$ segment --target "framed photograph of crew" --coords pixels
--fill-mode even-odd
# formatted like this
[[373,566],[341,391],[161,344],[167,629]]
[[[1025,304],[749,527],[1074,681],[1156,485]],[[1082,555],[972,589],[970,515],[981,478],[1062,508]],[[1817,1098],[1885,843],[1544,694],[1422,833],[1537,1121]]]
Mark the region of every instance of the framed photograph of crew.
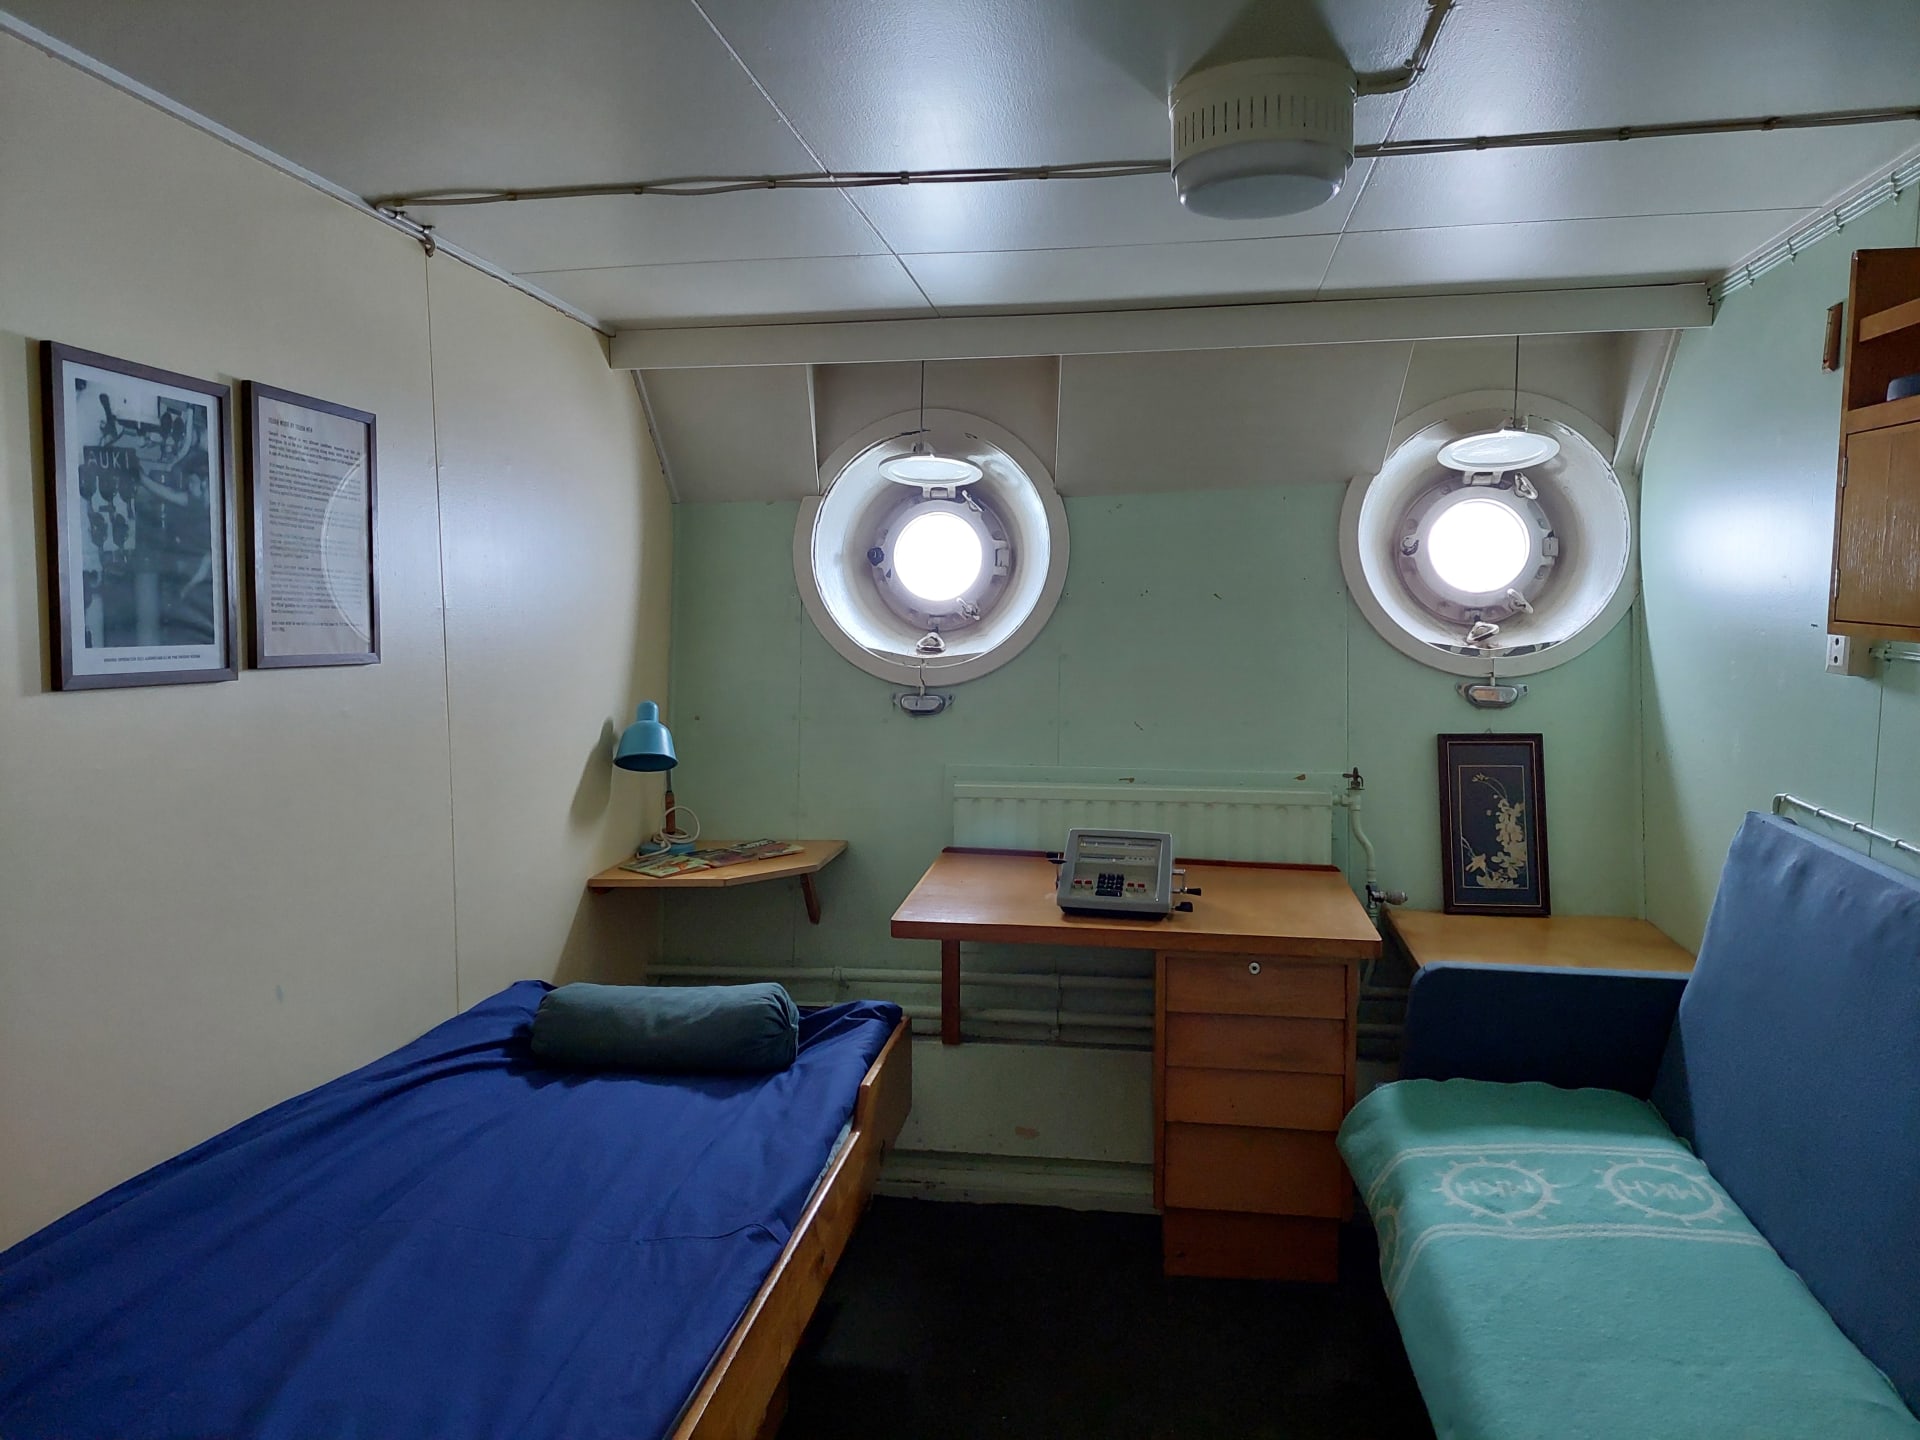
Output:
[[232,680],[237,674],[236,545],[227,386],[47,341],[43,353],[55,688],[63,690]]
[[371,413],[250,381],[243,386],[251,532],[250,603],[253,665],[260,668],[375,664],[379,661],[376,547],[376,417]]

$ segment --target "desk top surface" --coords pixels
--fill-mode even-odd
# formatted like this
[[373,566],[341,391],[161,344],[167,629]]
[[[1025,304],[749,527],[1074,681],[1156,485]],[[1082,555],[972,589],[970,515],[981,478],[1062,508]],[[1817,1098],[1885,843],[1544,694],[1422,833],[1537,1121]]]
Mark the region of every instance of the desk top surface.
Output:
[[1380,954],[1380,938],[1338,869],[1182,862],[1187,885],[1203,892],[1192,900],[1195,909],[1161,918],[1065,914],[1056,903],[1056,866],[1042,855],[950,849],[942,852],[893,916],[891,934],[896,938],[993,941],[1180,951],[1205,951],[1367,960]]
[[1512,964],[1569,968],[1631,970],[1691,973],[1695,957],[1646,920],[1622,917],[1578,916],[1529,917],[1452,915],[1426,911],[1389,909],[1386,923],[1402,942],[1415,968],[1432,963]]

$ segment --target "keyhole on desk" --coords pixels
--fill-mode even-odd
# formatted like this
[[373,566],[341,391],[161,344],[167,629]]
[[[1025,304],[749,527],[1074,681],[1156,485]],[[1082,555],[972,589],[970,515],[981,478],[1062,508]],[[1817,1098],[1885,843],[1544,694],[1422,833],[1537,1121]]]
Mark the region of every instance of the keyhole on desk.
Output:
[[1257,976],[1261,972],[1261,967],[1258,961],[1248,963],[1249,974]]

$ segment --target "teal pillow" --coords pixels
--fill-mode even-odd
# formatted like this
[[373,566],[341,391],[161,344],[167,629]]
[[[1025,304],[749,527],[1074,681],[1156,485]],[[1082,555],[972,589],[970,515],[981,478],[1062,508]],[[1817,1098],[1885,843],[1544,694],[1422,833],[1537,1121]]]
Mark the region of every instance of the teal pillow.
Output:
[[541,1000],[532,1025],[531,1050],[541,1061],[563,1066],[688,1073],[764,1073],[786,1069],[794,1061],[798,1046],[798,1008],[782,985],[771,983],[693,987],[608,985],[573,983],[553,989]]

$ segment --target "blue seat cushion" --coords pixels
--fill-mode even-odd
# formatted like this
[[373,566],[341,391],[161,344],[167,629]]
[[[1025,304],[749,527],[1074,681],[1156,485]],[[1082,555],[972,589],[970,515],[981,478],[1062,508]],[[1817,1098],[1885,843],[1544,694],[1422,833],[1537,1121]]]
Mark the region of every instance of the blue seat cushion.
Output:
[[1694,973],[1684,993],[1653,1093],[1654,1103],[1846,1333],[1891,1378],[1909,1405],[1920,1411],[1920,882],[1778,818],[1749,814],[1730,849]]

